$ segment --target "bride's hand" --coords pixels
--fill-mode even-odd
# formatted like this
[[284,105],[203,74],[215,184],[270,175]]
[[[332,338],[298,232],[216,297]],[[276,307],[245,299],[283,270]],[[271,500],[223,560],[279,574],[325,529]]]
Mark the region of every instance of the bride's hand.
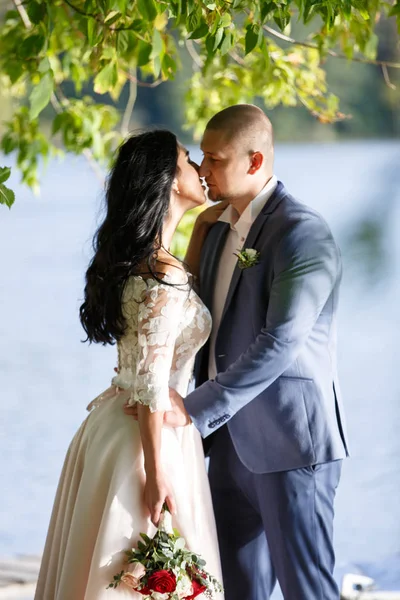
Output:
[[174,497],[162,472],[151,472],[146,475],[146,480],[144,494],[145,503],[149,511],[151,520],[154,525],[157,526],[159,522],[164,501],[167,505],[172,515],[176,513],[176,505]]
[[[173,389],[169,387],[169,394],[171,402],[171,410],[164,412],[164,424],[174,428],[183,427],[192,423],[191,419],[184,406],[182,397]],[[129,405],[126,403],[123,408],[125,414],[132,417],[136,420],[138,420],[138,413],[137,404]]]

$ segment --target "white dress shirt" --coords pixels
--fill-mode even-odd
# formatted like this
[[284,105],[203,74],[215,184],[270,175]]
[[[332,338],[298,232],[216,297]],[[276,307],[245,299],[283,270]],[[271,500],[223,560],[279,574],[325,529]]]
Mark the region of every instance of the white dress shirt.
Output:
[[240,217],[238,219],[238,213],[232,205],[229,205],[218,220],[230,224],[230,230],[227,235],[226,241],[219,261],[212,305],[212,331],[210,339],[210,346],[208,371],[209,379],[214,379],[217,373],[215,351],[215,343],[223,312],[230,284],[235,266],[238,259],[235,255],[241,250],[252,225],[263,208],[276,189],[277,185],[277,177],[274,175],[260,192],[248,205]]

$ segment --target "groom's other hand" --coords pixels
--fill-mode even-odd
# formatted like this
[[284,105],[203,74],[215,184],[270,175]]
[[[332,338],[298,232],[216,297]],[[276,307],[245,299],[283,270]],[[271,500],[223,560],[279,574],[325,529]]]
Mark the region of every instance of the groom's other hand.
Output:
[[210,229],[217,221],[228,205],[228,201],[222,201],[213,205],[201,212],[197,218],[189,243],[184,262],[188,267],[191,274],[197,277],[199,276],[200,258],[202,247],[205,239]]
[[[174,428],[181,427],[191,424],[191,419],[184,406],[182,397],[173,389],[169,387],[169,392],[172,408],[171,410],[164,413],[164,423],[169,426]],[[123,408],[125,414],[132,417],[136,420],[138,420],[138,411],[136,403],[133,405],[125,404]]]
[[168,411],[164,413],[164,423],[169,426],[174,428],[181,427],[191,424],[191,419],[184,406],[183,399],[173,388],[169,388],[169,394],[172,406],[172,410]]

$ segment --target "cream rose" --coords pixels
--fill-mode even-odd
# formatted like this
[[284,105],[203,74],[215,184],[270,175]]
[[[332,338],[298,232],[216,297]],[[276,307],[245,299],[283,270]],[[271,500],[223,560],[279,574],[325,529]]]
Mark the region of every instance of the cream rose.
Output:
[[122,575],[121,580],[127,586],[132,589],[137,589],[138,586],[141,579],[145,574],[145,567],[140,563],[134,563],[130,570]]
[[177,583],[176,592],[178,594],[179,598],[185,598],[193,594],[193,588],[192,583],[187,574],[179,576]]
[[158,526],[159,530],[163,531],[168,534],[173,534],[172,517],[171,513],[166,510],[161,513],[161,514]]

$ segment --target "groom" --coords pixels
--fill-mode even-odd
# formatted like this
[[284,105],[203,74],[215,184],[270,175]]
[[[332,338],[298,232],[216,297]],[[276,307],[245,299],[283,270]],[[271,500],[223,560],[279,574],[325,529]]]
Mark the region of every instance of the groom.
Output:
[[[339,250],[326,223],[318,213],[294,199],[273,174],[273,133],[270,121],[260,109],[251,105],[236,105],[223,110],[212,118],[206,127],[201,146],[204,156],[199,172],[208,184],[210,200],[222,201],[199,215],[186,258],[192,271],[198,272],[201,297],[212,313],[213,331],[209,341],[199,354],[196,365],[196,389],[183,400],[175,393],[175,413],[165,413],[172,426],[192,421],[210,447],[209,475],[220,545],[226,600],[268,600],[278,578],[285,600],[338,600],[339,592],[332,575],[334,566],[333,535],[334,498],[340,475],[342,459],[348,454],[344,419],[336,368],[336,316],[341,276],[341,262]],[[239,249],[244,253],[242,260],[237,257]]]

